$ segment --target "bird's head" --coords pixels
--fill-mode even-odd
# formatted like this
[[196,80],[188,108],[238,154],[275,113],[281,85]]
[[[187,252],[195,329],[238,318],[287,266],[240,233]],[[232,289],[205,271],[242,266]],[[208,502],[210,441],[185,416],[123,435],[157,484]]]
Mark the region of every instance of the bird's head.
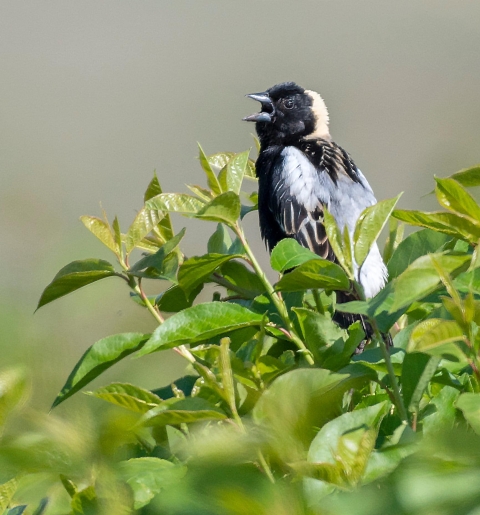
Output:
[[318,138],[330,139],[328,124],[329,116],[325,103],[319,94],[313,91],[306,90],[293,82],[284,82],[276,85],[261,93],[249,94],[247,96],[260,102],[262,107],[261,111],[246,117],[242,120],[256,122],[256,131],[262,144],[274,144],[287,145],[301,138],[307,139]]

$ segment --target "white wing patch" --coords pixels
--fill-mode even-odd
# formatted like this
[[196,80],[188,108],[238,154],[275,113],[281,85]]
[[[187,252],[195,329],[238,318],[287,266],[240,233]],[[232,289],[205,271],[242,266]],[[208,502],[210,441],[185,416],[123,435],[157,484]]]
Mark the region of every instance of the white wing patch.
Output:
[[[338,174],[336,184],[325,170],[318,171],[301,150],[294,147],[287,147],[282,151],[283,163],[282,177],[291,194],[299,204],[303,205],[308,213],[313,213],[319,205],[326,206],[336,221],[341,231],[347,225],[353,242],[353,234],[356,222],[364,209],[377,203],[371,188],[363,174],[359,171],[360,182],[355,182],[345,173]],[[375,296],[385,284],[388,276],[387,270],[379,251],[376,242],[372,247],[360,271],[355,263],[355,272],[356,278],[362,286],[367,298]]]

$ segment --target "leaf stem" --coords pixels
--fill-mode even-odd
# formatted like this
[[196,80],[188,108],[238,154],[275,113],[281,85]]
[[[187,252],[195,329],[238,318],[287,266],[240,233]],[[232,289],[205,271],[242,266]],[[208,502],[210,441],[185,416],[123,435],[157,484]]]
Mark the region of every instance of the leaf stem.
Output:
[[305,356],[305,358],[310,365],[314,365],[313,357],[311,353],[307,348],[304,343],[295,332],[286,307],[284,303],[276,292],[264,273],[250,247],[246,239],[242,228],[238,222],[232,228],[235,232],[242,243],[254,269],[255,272],[261,281],[265,288],[267,293],[278,311],[293,341]]

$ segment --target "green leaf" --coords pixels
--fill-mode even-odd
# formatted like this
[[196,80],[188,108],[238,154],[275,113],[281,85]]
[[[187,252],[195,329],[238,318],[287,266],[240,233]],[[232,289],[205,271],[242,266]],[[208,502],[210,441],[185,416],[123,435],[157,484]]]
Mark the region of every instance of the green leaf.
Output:
[[329,210],[324,209],[324,223],[327,236],[334,253],[342,267],[350,274],[353,274],[353,265],[348,259],[344,252],[343,247],[343,240],[341,232],[337,225],[335,218],[327,211]]
[[160,405],[152,409],[143,415],[138,424],[149,427],[154,426],[177,425],[209,420],[221,420],[227,418],[226,414],[221,410],[203,398],[195,397],[182,399],[170,405]]
[[106,246],[115,253],[119,252],[118,251],[117,246],[114,235],[111,228],[109,224],[97,217],[85,215],[80,217],[80,219],[88,230],[93,234]]
[[[318,432],[309,449],[307,458],[309,463],[322,463],[334,465],[338,472],[333,478],[341,481],[335,484],[346,486],[354,485],[359,482],[366,468],[367,464],[375,445],[375,440],[381,421],[388,411],[389,403],[383,402],[372,406],[346,413],[329,422]],[[307,479],[305,483],[307,500],[309,505],[316,508],[320,506],[322,494],[324,489],[318,479]],[[324,480],[329,478],[324,476]]]
[[393,293],[393,301],[390,310],[392,312],[412,303],[414,301],[419,300],[435,290],[440,285],[440,277],[432,261],[431,257],[433,257],[446,273],[455,276],[466,269],[470,260],[469,256],[464,254],[444,253],[438,253],[436,254],[428,254],[417,259],[393,281],[394,292]]
[[115,276],[115,271],[113,267],[109,262],[99,259],[86,259],[72,262],[61,269],[55,276],[51,283],[45,289],[42,294],[37,306],[37,310],[41,307],[55,300],[92,283],[107,277]]
[[187,194],[171,193],[163,194],[163,193],[148,200],[145,204],[145,208],[151,210],[157,210],[169,212],[174,212],[184,214],[196,214],[205,204],[205,202],[197,198]]
[[116,254],[123,259],[122,235],[121,232],[119,222],[117,216],[115,216],[115,217],[112,224],[112,228],[114,236],[116,247]]
[[213,168],[217,168],[218,172],[225,167],[235,154],[234,152],[221,152],[223,153],[218,153],[207,156],[208,163]]
[[315,259],[304,263],[296,268],[291,272],[284,275],[276,285],[276,289],[282,291],[298,291],[316,288],[323,288],[327,290],[339,290],[348,291],[350,287],[350,283],[344,271],[337,265],[329,261],[322,259]]
[[304,338],[305,344],[315,357],[317,362],[322,363],[325,358],[324,354],[337,342],[343,344],[347,338],[347,332],[341,328],[327,316],[304,308],[294,308],[293,310],[297,316]]
[[184,290],[180,286],[176,285],[173,286],[157,297],[155,302],[160,311],[173,313],[181,311],[192,306],[193,302],[203,288],[203,284],[201,284],[187,296]]
[[72,515],[97,515],[100,511],[99,501],[96,494],[95,490],[93,486],[90,486],[76,493],[73,497],[71,501]]
[[216,176],[212,169],[208,159],[203,150],[200,144],[198,142],[199,152],[199,157],[201,165],[207,176],[208,185],[212,191],[212,192],[216,194],[220,194],[221,190],[220,185]]
[[404,404],[410,412],[418,412],[420,402],[423,394],[436,371],[441,357],[433,357],[420,353],[412,353],[405,356],[403,363],[401,380],[402,386],[402,393]]
[[195,256],[186,260],[180,267],[178,274],[178,281],[179,285],[185,292],[187,296],[199,285],[209,281],[209,279],[212,273],[223,264],[229,260],[241,257],[240,255],[207,254],[203,256]]
[[172,253],[179,244],[185,234],[186,229],[184,227],[178,234],[161,246],[159,250],[155,253],[144,257],[134,264],[129,271],[134,273],[147,268],[154,268],[159,271],[163,270],[164,262],[168,255]]
[[139,212],[125,235],[125,244],[127,255],[137,246],[137,244],[141,241],[157,226],[165,215],[160,211],[142,208]]
[[28,384],[24,372],[20,369],[13,368],[0,371],[0,434],[8,416],[15,408],[21,405],[26,398],[28,393]]
[[385,333],[389,331],[397,321],[400,316],[406,311],[409,305],[409,303],[397,309],[392,308],[394,300],[394,283],[388,283],[376,296],[366,301],[353,301],[345,303],[336,304],[335,311],[360,314],[375,319],[378,327],[380,331]]
[[319,256],[302,246],[295,240],[291,238],[285,238],[278,243],[274,248],[271,254],[271,265],[273,269],[279,272],[283,272],[313,259],[321,259]]
[[234,225],[239,217],[241,208],[240,200],[237,194],[231,191],[219,195],[207,204],[202,207],[193,217],[216,222],[225,223],[230,226]]
[[477,268],[470,271],[465,272],[457,276],[453,282],[455,287],[462,293],[467,293],[472,292],[480,296],[480,268]]
[[403,239],[404,227],[406,226],[403,224],[399,224],[397,220],[391,217],[389,220],[389,234],[385,243],[383,254],[383,258],[384,262],[388,264],[394,252],[402,241]]
[[301,459],[318,429],[342,413],[341,405],[344,393],[351,388],[358,387],[368,381],[368,377],[362,374],[354,375],[336,373],[323,369],[315,369],[299,369],[290,371],[275,379],[271,385],[262,395],[253,409],[254,420],[264,428],[271,437],[275,449],[287,462]]
[[249,292],[253,294],[254,297],[265,292],[265,288],[259,277],[248,269],[245,265],[237,261],[226,261],[221,267],[221,275],[227,280],[234,285],[245,290],[245,293]]
[[232,241],[230,235],[224,225],[219,223],[216,230],[211,236],[208,242],[208,253],[213,254],[211,253],[222,254],[227,254],[232,244]]
[[394,210],[392,215],[396,218],[412,225],[424,227],[450,235],[461,239],[465,239],[472,243],[476,243],[480,237],[480,225],[476,225],[471,221],[463,217],[453,213],[441,212],[428,212],[400,210]]
[[193,306],[173,315],[154,331],[150,339],[139,354],[142,355],[163,349],[172,348],[184,344],[193,344],[236,329],[249,326],[258,326],[262,323],[263,315],[257,314],[241,306],[235,304],[219,302],[211,302]]
[[137,510],[148,504],[154,496],[164,490],[170,489],[182,479],[185,475],[187,470],[185,466],[181,465],[176,465],[166,460],[153,457],[145,457],[141,458],[135,458],[122,462],[118,466],[120,477],[129,485],[133,492],[134,502],[134,509]]
[[194,387],[196,383],[200,376],[187,375],[175,380],[170,384],[164,387],[159,388],[151,391],[156,395],[162,399],[166,400],[175,397],[174,389],[176,391],[180,390],[187,397],[191,396]]
[[226,164],[225,172],[219,175],[220,184],[223,191],[232,191],[237,194],[239,194],[248,163],[248,158],[250,151],[246,151],[235,155]]
[[439,251],[445,244],[451,240],[450,236],[428,229],[423,229],[411,234],[400,243],[388,263],[388,270],[390,280],[398,276],[414,261],[421,256]]
[[445,179],[435,178],[437,184],[435,190],[437,198],[440,204],[447,209],[455,213],[474,219],[480,223],[480,207],[469,193],[456,180],[447,178]]
[[18,505],[8,510],[5,514],[6,515],[22,515],[26,509],[27,507],[27,505]]
[[373,244],[375,243],[401,195],[401,194],[394,198],[382,201],[365,209],[360,216],[356,224],[354,236],[354,250],[355,260],[359,267],[363,264]]
[[0,513],[3,513],[8,507],[17,489],[18,483],[15,478],[7,482],[0,485]]
[[467,421],[478,435],[480,435],[480,394],[467,392],[468,393],[462,393],[458,398],[456,402],[456,407],[462,411],[464,416]]
[[420,322],[411,333],[410,340],[407,348],[408,352],[425,352],[443,345],[464,340],[464,335],[463,331],[455,321],[432,318]]
[[453,179],[465,187],[471,187],[480,186],[480,166],[475,166],[470,168],[464,169],[451,175],[449,179]]
[[125,357],[140,349],[148,339],[149,335],[140,333],[123,333],[104,338],[98,341],[89,348],[82,356],[69,376],[65,384],[52,405],[52,409],[85,386],[107,369]]
[[46,497],[42,499],[39,504],[35,510],[32,514],[33,515],[42,515],[44,512],[48,504],[49,498]]
[[86,393],[116,405],[138,413],[145,413],[162,402],[162,399],[153,393],[140,387],[125,383],[114,383],[91,392],[84,392]]
[[148,186],[144,194],[144,201],[145,203],[152,198],[162,193],[162,189],[157,177],[155,170],[153,176],[153,177]]

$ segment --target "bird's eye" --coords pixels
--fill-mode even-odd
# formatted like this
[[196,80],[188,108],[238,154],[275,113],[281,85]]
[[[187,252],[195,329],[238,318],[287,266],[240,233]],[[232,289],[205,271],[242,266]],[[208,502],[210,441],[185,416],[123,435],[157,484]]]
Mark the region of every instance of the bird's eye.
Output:
[[293,99],[289,98],[288,98],[284,100],[284,106],[288,109],[292,109],[294,107],[294,103]]

